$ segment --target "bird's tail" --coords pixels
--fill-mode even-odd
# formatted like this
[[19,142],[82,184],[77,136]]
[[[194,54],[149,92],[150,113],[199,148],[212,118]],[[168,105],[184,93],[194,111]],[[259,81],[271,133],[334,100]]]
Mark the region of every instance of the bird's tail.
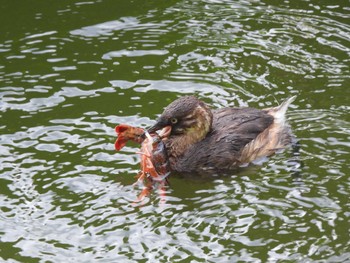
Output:
[[268,112],[270,115],[274,116],[275,120],[275,122],[280,123],[284,123],[285,121],[285,115],[288,108],[291,103],[296,99],[296,95],[291,97],[290,97],[283,102],[282,103],[282,104],[276,107],[272,108],[269,109]]

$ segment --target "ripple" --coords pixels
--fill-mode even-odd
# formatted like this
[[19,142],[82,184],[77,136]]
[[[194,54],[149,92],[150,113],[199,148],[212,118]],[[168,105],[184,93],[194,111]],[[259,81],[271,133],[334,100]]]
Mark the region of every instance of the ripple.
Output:
[[57,33],[57,31],[46,31],[48,32],[44,32],[36,34],[29,35],[24,38],[26,39],[41,38],[46,36],[53,35]]
[[56,144],[46,144],[42,143],[36,147],[35,148],[40,151],[54,152],[58,152],[62,150],[60,146]]
[[165,55],[169,52],[165,50],[135,50],[131,51],[127,50],[120,50],[118,51],[112,51],[108,53],[103,55],[102,59],[109,59],[121,57],[135,57],[153,55],[157,55],[157,56],[161,55]]
[[[0,257],[10,261],[30,262],[34,261],[121,262],[147,261],[152,262],[272,262],[288,260],[298,262],[343,262],[349,258],[348,217],[349,173],[348,162],[350,127],[347,84],[350,77],[348,8],[336,3],[282,2],[277,5],[271,2],[221,0],[185,1],[140,4],[129,1],[117,7],[106,1],[85,2],[24,9],[21,28],[9,5],[3,17],[12,30],[4,28],[0,43],[0,52],[4,58],[0,71],[0,132],[1,248]],[[142,203],[134,203],[141,189],[133,186],[139,166],[138,146],[132,143],[119,152],[114,151],[113,144],[116,136],[113,127],[120,122],[148,128],[169,102],[184,94],[194,94],[215,108],[225,106],[271,107],[292,94],[298,95],[287,116],[299,143],[299,151],[288,149],[282,153],[228,175],[218,175],[211,177],[171,176],[163,197],[155,191]]]
[[148,28],[155,28],[159,27],[159,25],[154,23],[140,23],[140,22],[137,18],[133,17],[122,17],[120,20],[104,22],[104,23],[94,25],[85,27],[81,29],[74,30],[70,32],[73,35],[78,35],[86,37],[96,37],[110,35],[114,34],[115,31],[126,30],[126,31],[131,30],[138,30]]

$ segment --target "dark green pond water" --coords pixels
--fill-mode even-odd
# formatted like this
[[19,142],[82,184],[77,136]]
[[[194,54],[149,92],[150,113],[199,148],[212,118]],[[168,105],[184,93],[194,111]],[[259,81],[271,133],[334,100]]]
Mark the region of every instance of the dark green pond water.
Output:
[[[1,0],[0,11],[0,262],[350,262],[349,218],[350,170],[350,1],[229,0],[195,1],[125,1],[119,0],[75,2],[70,0],[50,1]],[[164,201],[156,191],[139,206],[133,204],[141,189],[133,187],[139,166],[138,145],[131,144],[118,153],[114,151],[115,127],[119,122],[144,127],[151,125],[167,104],[185,94],[194,94],[215,108],[226,106],[270,107],[293,95],[298,95],[288,113],[289,122],[300,142],[300,158],[296,161],[290,150],[272,157],[259,165],[255,165],[229,175],[212,177],[171,176]]]

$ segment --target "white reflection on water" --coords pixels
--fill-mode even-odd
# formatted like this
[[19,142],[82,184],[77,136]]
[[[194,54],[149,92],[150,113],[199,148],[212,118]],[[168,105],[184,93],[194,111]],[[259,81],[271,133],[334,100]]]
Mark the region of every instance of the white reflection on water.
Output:
[[[53,10],[51,20],[39,23],[44,15],[33,14],[39,24],[29,24],[17,38],[8,32],[1,38],[0,51],[4,58],[0,71],[0,205],[0,259],[27,262],[136,262],[174,262],[178,261],[209,262],[273,262],[289,260],[299,262],[344,262],[350,258],[348,229],[349,217],[349,181],[350,121],[348,117],[349,43],[349,25],[345,22],[347,9],[339,5],[287,2],[276,5],[248,1],[177,1],[160,8],[150,5],[136,7],[129,1],[131,14],[120,16],[108,1],[98,2],[83,2]],[[136,145],[129,145],[117,154],[114,150],[115,125],[121,123],[144,127],[151,125],[156,117],[171,100],[186,94],[195,94],[216,108],[226,106],[254,106],[262,108],[276,104],[292,94],[298,94],[298,99],[287,115],[300,144],[300,155],[293,156],[290,149],[261,163],[224,175],[195,177],[173,176],[166,191],[165,204],[155,192],[141,205],[133,204],[141,189],[132,187],[139,167]],[[86,8],[105,4],[103,14],[89,13]]]

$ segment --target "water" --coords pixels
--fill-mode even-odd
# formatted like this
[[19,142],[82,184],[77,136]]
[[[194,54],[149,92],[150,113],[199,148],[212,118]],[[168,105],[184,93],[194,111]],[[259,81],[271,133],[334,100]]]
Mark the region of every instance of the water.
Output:
[[[99,1],[75,2],[70,0],[50,2],[4,0],[1,5],[0,42],[0,205],[0,257],[3,262],[325,262],[350,262],[349,220],[350,212],[348,197],[350,193],[349,169],[350,127],[350,67],[350,9],[348,1],[185,1]],[[214,107],[239,106],[269,107],[292,95],[298,96],[288,113],[288,119],[300,143],[300,158],[295,163],[291,150],[272,157],[262,163],[228,175],[214,177],[172,176],[164,201],[155,191],[141,206],[132,204],[141,190],[132,186],[138,169],[137,145],[131,144],[118,153],[114,152],[115,126],[120,123],[144,127],[151,125],[163,108],[176,98],[186,94],[194,94]]]

